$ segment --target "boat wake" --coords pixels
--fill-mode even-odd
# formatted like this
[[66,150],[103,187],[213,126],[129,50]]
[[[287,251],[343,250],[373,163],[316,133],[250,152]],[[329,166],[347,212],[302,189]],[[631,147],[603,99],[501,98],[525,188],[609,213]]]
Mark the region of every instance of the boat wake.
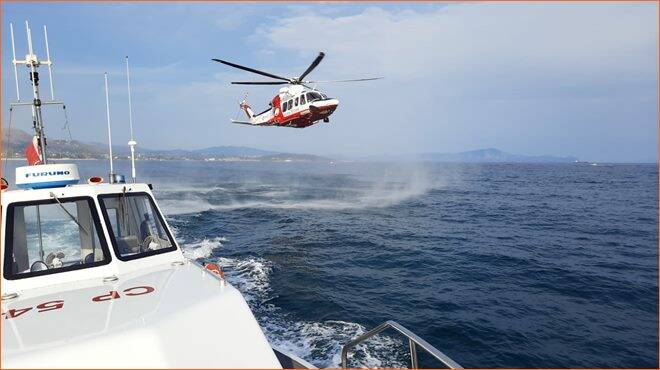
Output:
[[[316,322],[300,320],[270,302],[275,297],[270,284],[270,277],[274,266],[273,262],[260,257],[231,258],[227,257],[212,258],[214,249],[221,247],[226,238],[217,237],[186,244],[183,248],[184,256],[217,263],[225,272],[228,282],[241,291],[263,329],[271,344],[283,350],[294,354],[319,367],[339,367],[341,362],[341,349],[344,344],[365,332],[366,328],[358,323],[334,320]],[[355,348],[349,356],[349,363],[354,367],[376,368],[380,367],[397,368],[406,367],[407,359],[401,343],[391,337],[380,335]]]

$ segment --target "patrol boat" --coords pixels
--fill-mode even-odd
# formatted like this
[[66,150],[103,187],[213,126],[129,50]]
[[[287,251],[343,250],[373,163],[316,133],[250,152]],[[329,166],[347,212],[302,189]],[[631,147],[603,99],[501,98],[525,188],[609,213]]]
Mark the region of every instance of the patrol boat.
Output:
[[[0,230],[2,314],[2,365],[6,368],[269,368],[315,368],[309,362],[271,346],[241,293],[226,280],[220,267],[186,259],[153,195],[151,184],[126,182],[124,177],[111,172],[106,183],[99,175],[82,180],[76,164],[52,163],[48,160],[41,111],[43,106],[57,103],[51,93],[51,101],[41,102],[37,67],[53,65],[49,59],[41,62],[33,52],[29,25],[26,21],[29,52],[24,60],[17,60],[14,52],[13,65],[27,65],[33,94],[31,103],[21,103],[17,85],[18,103],[12,103],[12,107],[24,105],[32,108],[35,133],[33,143],[26,152],[30,165],[16,168],[15,189],[4,183],[1,191],[2,221]],[[360,365],[348,363],[350,350],[370,337],[390,327],[407,337],[412,367],[418,367],[417,350],[421,347],[448,367],[459,368],[457,363],[401,325],[389,321],[346,344],[341,355],[343,367]],[[12,47],[14,51],[13,26],[11,25]]]

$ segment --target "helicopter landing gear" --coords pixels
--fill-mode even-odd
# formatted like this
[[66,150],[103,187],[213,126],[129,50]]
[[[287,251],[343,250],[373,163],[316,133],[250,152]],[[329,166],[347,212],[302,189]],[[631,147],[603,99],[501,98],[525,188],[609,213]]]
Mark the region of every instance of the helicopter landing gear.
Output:
[[328,123],[330,122],[328,121],[330,121],[328,117],[327,117],[323,119],[323,122]]

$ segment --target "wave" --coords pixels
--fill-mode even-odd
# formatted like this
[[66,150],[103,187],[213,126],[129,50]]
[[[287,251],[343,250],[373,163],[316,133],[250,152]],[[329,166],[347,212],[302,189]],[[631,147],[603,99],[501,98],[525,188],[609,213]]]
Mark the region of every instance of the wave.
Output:
[[[270,276],[273,270],[273,262],[260,257],[237,258],[221,257],[216,261],[226,274],[228,281],[241,291],[256,317],[271,344],[287,352],[292,353],[320,367],[339,367],[341,362],[341,350],[343,345],[357,336],[366,332],[366,328],[358,323],[335,320],[329,320],[318,322],[297,320],[280,308],[270,303],[274,296],[270,282]],[[390,337],[381,335],[373,338],[366,344],[358,345],[349,356],[350,365],[371,368],[383,367],[396,368],[406,367],[407,362],[400,343]],[[227,239],[221,236],[183,244],[183,253],[187,258],[202,259],[210,257],[213,250],[222,246]]]
[[261,303],[266,302],[261,298],[268,297],[270,292],[269,275],[272,270],[272,264],[263,258],[251,257],[244,259],[240,259],[220,257],[218,261],[219,266],[226,272],[229,280],[235,286],[241,291],[248,302],[261,299]]
[[183,254],[186,258],[193,259],[200,259],[207,258],[211,256],[214,249],[222,247],[222,243],[228,240],[224,237],[215,237],[210,239],[204,239],[198,242],[192,243],[182,243],[182,250]]
[[[273,268],[272,262],[259,257],[249,257],[247,258],[218,258],[218,263],[226,274],[228,281],[242,292],[271,344],[296,355],[320,367],[339,367],[341,360],[341,349],[345,343],[366,332],[366,328],[358,323],[334,320],[329,320],[318,322],[296,320],[293,316],[283,311],[278,307],[268,302],[274,297],[269,278]],[[381,335],[373,338],[365,344],[358,345],[349,356],[350,365],[368,368],[384,367],[393,368],[406,367],[407,361],[400,342],[387,336]]]

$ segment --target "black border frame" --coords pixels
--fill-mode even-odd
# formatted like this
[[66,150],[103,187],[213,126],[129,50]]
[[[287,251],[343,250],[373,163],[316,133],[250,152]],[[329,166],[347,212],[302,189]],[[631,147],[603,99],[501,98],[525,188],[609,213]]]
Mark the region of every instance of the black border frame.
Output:
[[[104,260],[86,264],[80,264],[54,269],[15,274],[11,272],[12,268],[11,263],[13,259],[13,245],[14,227],[6,228],[5,243],[5,256],[3,268],[3,277],[7,280],[17,280],[34,277],[61,273],[106,265],[111,263],[112,259],[99,217],[94,199],[89,196],[79,196],[75,197],[59,198],[62,203],[73,202],[84,200],[88,202],[101,248],[104,255]],[[14,202],[8,205],[6,216],[8,220],[13,220],[14,214],[14,210],[16,206],[31,206],[50,204],[56,204],[57,200],[50,198],[41,200]]]
[[[100,207],[103,214],[105,223],[115,255],[118,259],[125,262],[165,253],[168,253],[179,249],[177,244],[166,223],[163,216],[154,201],[152,196],[146,192],[125,192],[127,193],[115,193],[98,195]],[[128,197],[131,196],[146,196],[163,227],[167,235],[172,242],[173,246],[166,248],[144,252],[129,256],[122,256],[118,249],[114,233],[104,202],[103,203],[104,198],[108,198],[121,197],[124,194]]]

